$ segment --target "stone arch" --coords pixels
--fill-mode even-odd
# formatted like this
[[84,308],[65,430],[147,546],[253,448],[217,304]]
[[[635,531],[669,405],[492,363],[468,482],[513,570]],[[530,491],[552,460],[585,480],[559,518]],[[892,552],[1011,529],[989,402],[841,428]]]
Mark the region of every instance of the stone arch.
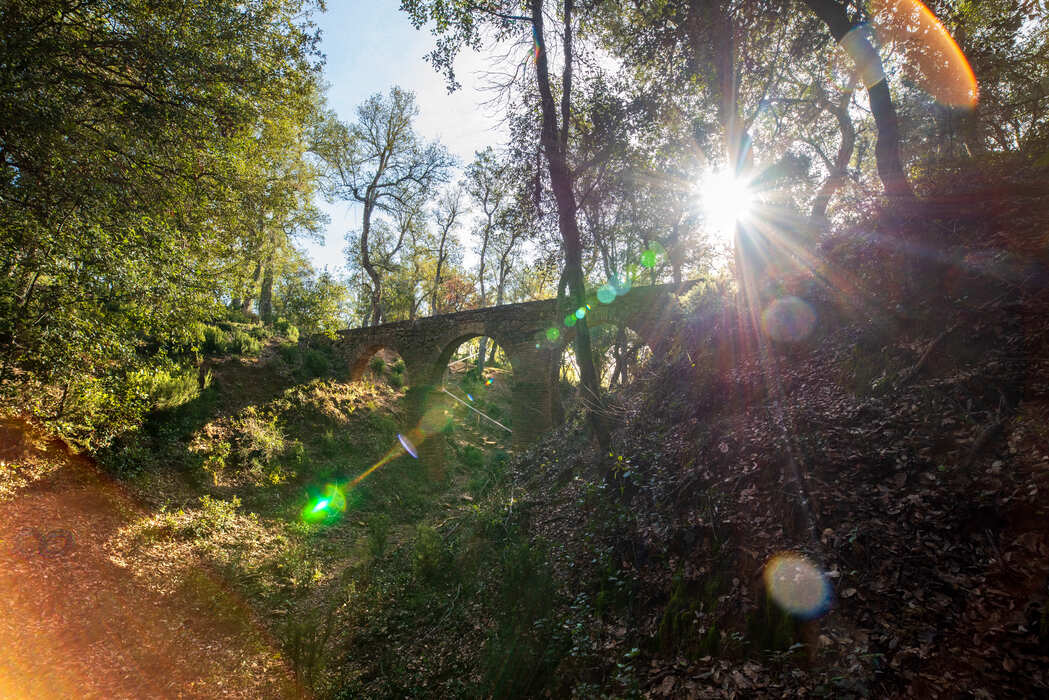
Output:
[[350,361],[350,381],[360,381],[368,371],[372,358],[381,351],[386,350],[396,354],[405,363],[402,377],[406,385],[410,382],[410,369],[404,354],[395,343],[387,342],[375,342],[357,347]]

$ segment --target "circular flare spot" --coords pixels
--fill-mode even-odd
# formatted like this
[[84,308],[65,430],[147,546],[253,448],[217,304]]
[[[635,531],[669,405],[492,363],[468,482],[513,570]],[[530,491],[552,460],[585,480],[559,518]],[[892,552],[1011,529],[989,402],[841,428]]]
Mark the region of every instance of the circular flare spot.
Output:
[[803,555],[787,552],[775,556],[765,565],[763,576],[767,593],[782,609],[801,619],[811,619],[821,616],[829,609],[831,601],[831,588],[824,574]]
[[577,324],[578,319],[574,313],[565,317],[564,322],[565,326],[572,327]]
[[[452,418],[451,414],[446,408],[435,406],[425,411],[419,423],[419,430],[424,438],[444,430],[451,424]],[[408,450],[410,454],[417,458],[417,456],[412,450]],[[402,444],[408,438],[403,438]]]
[[582,319],[585,317],[586,313],[586,309],[582,307],[580,307],[575,311],[575,315],[577,319]]
[[643,267],[652,268],[655,266],[657,256],[654,250],[649,249],[642,252],[640,259],[640,263]]
[[769,305],[762,314],[761,321],[762,328],[766,335],[775,341],[790,342],[799,342],[808,336],[814,328],[816,320],[816,315],[812,308],[804,301],[794,296],[790,296],[775,300]]
[[548,341],[553,342],[558,341],[560,334],[559,328],[549,328],[546,332],[546,337]]
[[608,304],[615,300],[616,296],[616,292],[611,283],[606,283],[599,288],[596,295],[599,302],[604,304]]

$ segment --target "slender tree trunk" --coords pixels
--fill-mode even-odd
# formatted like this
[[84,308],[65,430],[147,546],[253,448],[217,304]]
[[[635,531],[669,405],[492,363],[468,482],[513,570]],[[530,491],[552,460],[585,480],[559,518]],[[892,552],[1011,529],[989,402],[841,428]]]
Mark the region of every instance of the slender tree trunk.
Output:
[[273,261],[272,256],[265,266],[265,272],[262,279],[259,301],[259,315],[261,320],[265,323],[270,323],[272,320],[272,291],[274,280]]
[[[565,246],[565,266],[563,278],[567,283],[571,303],[569,310],[585,305],[585,282],[582,269],[582,250],[572,178],[566,159],[568,136],[572,73],[572,0],[564,0],[564,50],[565,62],[562,82],[561,109],[561,128],[558,127],[555,103],[550,85],[549,70],[543,26],[543,0],[529,0],[532,20],[538,46],[537,65],[538,86],[541,98],[542,116],[541,143],[546,154],[552,189],[557,207],[559,228]],[[576,324],[575,347],[583,394],[588,405],[591,423],[602,452],[610,447],[610,435],[604,420],[602,395],[594,364],[588,327],[585,316]]]
[[262,263],[260,258],[256,263],[252,276],[250,288],[244,298],[240,309],[243,314],[251,314],[251,307],[254,300],[254,294],[258,289],[262,268]]
[[370,325],[375,326],[381,322],[382,316],[382,282],[381,275],[370,259],[369,240],[371,216],[374,208],[374,186],[369,186],[365,197],[360,245],[361,259],[362,266],[372,283],[370,298]]
[[[900,155],[900,137],[897,116],[881,61],[876,49],[857,30],[850,38],[845,48],[852,57],[868,91],[869,100],[878,135],[875,151],[877,168],[886,196],[895,201],[902,203],[915,198],[910,183],[904,171]],[[840,43],[856,28],[848,18],[844,6],[835,0],[804,0],[805,4],[826,24],[836,42]]]
[[855,148],[856,135],[851,118],[848,113],[848,107],[851,100],[852,91],[851,87],[836,106],[827,105],[825,106],[837,119],[841,133],[841,140],[833,166],[829,175],[822,184],[814,200],[810,217],[814,225],[823,225],[826,221],[826,212],[830,199],[845,181],[847,168]]

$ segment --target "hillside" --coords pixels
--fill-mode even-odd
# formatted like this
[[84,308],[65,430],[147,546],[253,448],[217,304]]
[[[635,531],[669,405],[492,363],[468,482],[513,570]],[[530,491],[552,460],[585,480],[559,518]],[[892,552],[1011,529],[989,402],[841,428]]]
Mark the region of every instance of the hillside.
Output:
[[[3,697],[301,697],[325,686],[330,653],[353,633],[344,623],[366,612],[369,573],[386,552],[411,547],[421,526],[468,504],[493,464],[481,450],[452,439],[447,470],[435,475],[407,456],[397,441],[400,393],[380,377],[355,385],[324,377],[301,383],[296,356],[273,343],[257,359],[228,357],[210,361],[211,385],[190,403],[153,415],[139,437],[103,467],[19,419],[5,421],[0,535],[4,565],[0,580],[4,608],[0,633],[7,661],[0,683]],[[461,416],[463,433],[495,455],[503,441]],[[334,484],[346,495],[345,510],[317,511],[316,502]],[[385,465],[355,487],[346,483],[385,457]]]

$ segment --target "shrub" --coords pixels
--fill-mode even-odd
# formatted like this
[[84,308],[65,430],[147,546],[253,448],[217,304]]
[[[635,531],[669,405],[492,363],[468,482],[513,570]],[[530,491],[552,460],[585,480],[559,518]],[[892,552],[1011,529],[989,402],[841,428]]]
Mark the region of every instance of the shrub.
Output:
[[250,328],[248,332],[251,337],[261,341],[269,338],[271,334],[269,329],[264,325],[255,325]]
[[[199,384],[198,372],[192,368],[185,369],[159,370],[152,377],[149,392],[151,403],[155,408],[161,410],[174,408],[194,400],[199,396],[201,388]],[[207,388],[211,381],[211,375],[209,371],[205,376],[203,388]]]
[[404,360],[399,357],[392,366],[391,369],[392,373],[402,375],[404,374],[406,367]]
[[261,345],[260,341],[241,330],[234,330],[229,344],[228,351],[236,354],[247,355],[257,355],[261,350]]
[[440,534],[432,527],[420,524],[418,528],[413,555],[413,571],[419,579],[426,581],[436,579],[445,568],[446,550]]
[[173,334],[170,343],[171,350],[176,354],[188,354],[202,351],[206,342],[206,338],[205,334],[208,327],[203,323],[197,321],[193,321],[178,329]]
[[237,431],[237,447],[236,452],[238,460],[241,464],[256,468],[268,465],[284,452],[286,447],[284,436],[277,423],[276,417],[266,419],[259,415],[254,408],[248,408],[234,424]]
[[286,319],[282,317],[275,322],[274,327],[277,333],[294,343],[297,343],[299,339],[299,328]]
[[404,378],[403,374],[392,374],[388,379],[388,383],[394,388],[399,389],[403,387],[404,383]]
[[323,353],[315,349],[309,349],[306,353],[303,359],[303,367],[310,376],[318,377],[328,374],[330,370],[330,362],[327,356]]
[[285,343],[278,346],[278,353],[283,361],[289,365],[298,365],[300,361],[301,357],[299,346],[294,343]]
[[206,326],[204,330],[204,338],[202,350],[205,354],[212,355],[224,354],[228,351],[229,345],[229,339],[226,333],[221,329],[215,326]]
[[241,506],[241,501],[237,496],[233,496],[231,500],[214,499],[206,495],[199,498],[201,506],[199,512],[187,529],[193,536],[202,537],[215,532],[225,531],[234,523],[237,509]]
[[376,355],[371,358],[368,365],[372,372],[380,376],[384,371],[386,366],[385,360],[380,355]]

